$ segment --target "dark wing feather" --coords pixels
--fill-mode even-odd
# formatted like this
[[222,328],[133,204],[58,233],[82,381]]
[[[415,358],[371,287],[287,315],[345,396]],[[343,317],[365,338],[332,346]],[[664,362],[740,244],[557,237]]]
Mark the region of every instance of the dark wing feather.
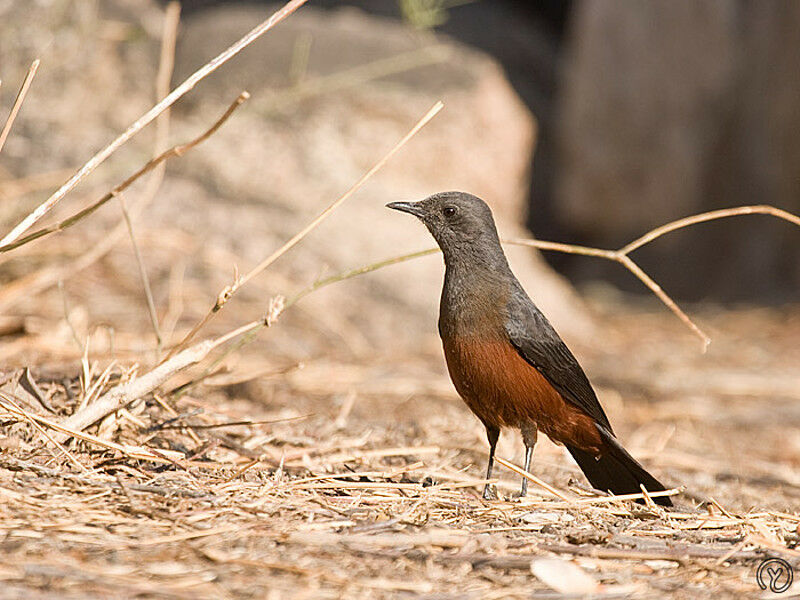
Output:
[[505,328],[511,342],[519,354],[530,364],[540,372],[562,397],[582,410],[600,424],[613,433],[611,426],[587,377],[574,356],[545,317],[536,307],[521,287],[515,286],[508,303]]

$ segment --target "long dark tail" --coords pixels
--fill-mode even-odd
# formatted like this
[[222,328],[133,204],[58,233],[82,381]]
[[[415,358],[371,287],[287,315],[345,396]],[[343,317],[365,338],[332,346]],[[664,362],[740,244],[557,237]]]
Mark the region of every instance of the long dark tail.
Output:
[[[597,426],[606,443],[603,455],[598,459],[591,454],[576,447],[566,446],[569,451],[589,481],[595,489],[610,492],[617,495],[641,493],[640,484],[644,486],[648,492],[661,491],[667,489],[640,465],[619,443],[614,436],[603,428]],[[673,506],[670,497],[653,497],[654,502],[663,506]]]

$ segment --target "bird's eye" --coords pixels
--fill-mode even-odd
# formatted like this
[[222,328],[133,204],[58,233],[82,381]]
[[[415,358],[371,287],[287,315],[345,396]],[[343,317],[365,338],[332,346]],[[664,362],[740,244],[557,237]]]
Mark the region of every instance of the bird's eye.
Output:
[[443,211],[444,216],[449,217],[451,217],[455,215],[457,211],[455,207],[451,206],[446,206],[447,207],[444,207],[442,213]]

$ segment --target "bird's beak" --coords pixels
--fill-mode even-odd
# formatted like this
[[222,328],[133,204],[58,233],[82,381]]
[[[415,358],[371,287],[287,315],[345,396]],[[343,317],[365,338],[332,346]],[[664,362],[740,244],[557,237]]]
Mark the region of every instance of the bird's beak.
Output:
[[424,217],[425,212],[420,202],[393,202],[387,204],[386,207],[411,214],[421,219]]

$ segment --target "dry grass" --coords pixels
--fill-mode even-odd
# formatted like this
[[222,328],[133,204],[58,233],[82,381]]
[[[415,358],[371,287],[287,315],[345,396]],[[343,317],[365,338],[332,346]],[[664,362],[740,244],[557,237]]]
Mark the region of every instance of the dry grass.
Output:
[[[738,443],[753,450],[738,461],[725,461],[726,418],[706,424],[715,440],[704,454],[690,456],[692,429],[702,424],[706,410],[693,415],[689,407],[730,401],[698,390],[703,402],[680,400],[680,393],[660,393],[657,405],[633,397],[623,412],[605,388],[600,388],[617,427],[658,474],[688,487],[673,511],[584,492],[580,475],[555,446],[540,443],[534,469],[565,501],[537,487],[526,500],[511,499],[519,480],[505,472],[497,483],[504,500],[488,502],[479,497],[486,446],[476,424],[450,393],[429,387],[443,376],[435,372],[369,387],[344,385],[358,392],[342,397],[337,382],[310,367],[293,378],[278,374],[267,380],[278,396],[267,407],[243,390],[235,378],[163,390],[102,419],[94,434],[78,433],[62,447],[53,438],[63,417],[135,375],[136,366],[113,365],[103,370],[92,360],[85,379],[43,378],[33,382],[29,374],[8,374],[0,392],[4,437],[0,471],[4,560],[2,575],[9,589],[31,588],[61,596],[260,597],[369,597],[405,594],[441,597],[524,597],[548,587],[529,573],[553,567],[538,560],[557,555],[588,573],[598,595],[650,597],[690,586],[686,597],[753,592],[755,566],[766,556],[782,556],[796,565],[799,515],[790,511],[800,489],[796,470],[797,450],[768,458],[751,444],[761,435],[785,436],[785,428],[754,422]],[[373,383],[382,365],[340,365]],[[623,318],[629,325],[653,328],[654,316],[634,313]],[[752,314],[728,314],[728,327],[742,330]],[[668,347],[668,317],[661,315],[657,338]],[[730,421],[746,402],[735,396]],[[756,317],[775,328],[779,318]],[[796,312],[791,320],[793,337],[800,321]],[[740,470],[732,480],[725,470]],[[761,467],[771,459],[771,472]]]

